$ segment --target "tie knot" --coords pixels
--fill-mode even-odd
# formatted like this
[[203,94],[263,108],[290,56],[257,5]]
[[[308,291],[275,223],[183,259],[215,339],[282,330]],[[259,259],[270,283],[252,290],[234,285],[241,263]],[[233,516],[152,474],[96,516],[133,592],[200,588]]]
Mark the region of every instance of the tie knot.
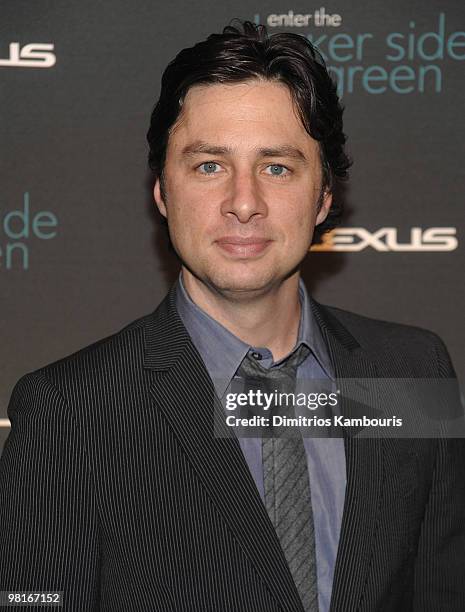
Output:
[[[304,361],[310,352],[308,347],[302,344],[278,365],[268,369],[264,368],[261,364],[248,353],[237,370],[237,374],[244,382],[237,381],[239,386],[243,385],[241,392],[250,398],[246,405],[242,404],[242,415],[247,416],[254,416],[267,417],[271,414],[275,416],[294,416],[295,400],[293,396],[296,386],[296,374],[298,366]],[[277,437],[299,433],[287,427],[276,427],[270,421],[265,428],[267,433]],[[264,398],[261,394],[266,394],[268,403],[265,409],[263,401],[255,398]],[[253,400],[249,397],[251,393],[255,394]]]
[[248,354],[246,355],[237,371],[238,375],[243,378],[265,379],[276,382],[295,379],[297,369],[310,353],[310,349],[305,344],[300,344],[280,365],[269,369],[265,368]]

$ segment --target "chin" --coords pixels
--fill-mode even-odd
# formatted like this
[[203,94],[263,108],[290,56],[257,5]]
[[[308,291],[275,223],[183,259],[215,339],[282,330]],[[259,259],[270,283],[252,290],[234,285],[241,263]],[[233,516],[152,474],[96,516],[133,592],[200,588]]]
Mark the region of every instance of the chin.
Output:
[[219,275],[217,271],[203,281],[218,292],[229,297],[253,297],[265,293],[280,280],[280,275],[276,275],[276,272],[269,271],[266,273],[257,274],[247,273],[249,274],[236,275],[232,272],[225,272]]

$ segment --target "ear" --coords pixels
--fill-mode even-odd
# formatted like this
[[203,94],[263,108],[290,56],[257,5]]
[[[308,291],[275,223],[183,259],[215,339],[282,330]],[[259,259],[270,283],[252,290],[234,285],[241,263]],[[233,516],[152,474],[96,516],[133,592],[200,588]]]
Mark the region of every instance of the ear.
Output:
[[166,218],[167,216],[167,211],[165,203],[161,193],[160,180],[158,177],[155,183],[153,192],[154,196],[154,199],[160,213]]
[[323,197],[323,201],[320,209],[318,213],[316,218],[315,225],[321,224],[326,218],[328,214],[331,207],[332,201],[332,193],[325,190]]

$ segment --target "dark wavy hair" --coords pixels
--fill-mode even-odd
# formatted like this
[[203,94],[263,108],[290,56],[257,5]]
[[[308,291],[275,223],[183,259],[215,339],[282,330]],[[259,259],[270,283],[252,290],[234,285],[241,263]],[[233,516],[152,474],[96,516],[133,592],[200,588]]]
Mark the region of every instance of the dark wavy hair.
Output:
[[[264,26],[245,21],[225,27],[221,34],[212,34],[207,39],[181,51],[168,65],[162,77],[160,97],[153,110],[147,138],[150,147],[149,166],[160,181],[164,193],[164,167],[169,134],[181,111],[186,94],[192,86],[202,84],[229,84],[258,79],[283,83],[288,87],[304,128],[319,143],[323,175],[323,181],[319,204],[321,204],[324,190],[333,190],[335,181],[347,179],[350,161],[344,150],[345,138],[342,119],[343,109],[338,97],[336,87],[328,72],[323,59],[314,46],[303,36],[291,33],[278,33],[270,36]],[[342,212],[341,203],[334,201],[327,217],[317,230],[318,236],[338,225]]]

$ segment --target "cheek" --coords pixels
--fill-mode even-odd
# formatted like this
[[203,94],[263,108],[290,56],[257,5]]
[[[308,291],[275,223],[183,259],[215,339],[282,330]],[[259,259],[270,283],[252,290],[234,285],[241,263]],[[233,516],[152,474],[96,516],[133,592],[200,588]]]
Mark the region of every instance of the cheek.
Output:
[[304,240],[308,234],[312,229],[314,225],[316,213],[309,205],[302,206],[300,202],[288,202],[285,207],[278,208],[274,217],[274,224],[278,227],[293,240],[300,241]]
[[173,243],[182,251],[187,250],[198,250],[205,242],[205,237],[214,214],[209,214],[205,203],[189,198],[184,197],[183,200],[174,201],[174,198],[169,201],[168,208],[168,223]]
[[168,216],[168,220],[177,226],[182,226],[191,223],[196,217],[198,206],[195,195],[194,198],[191,193],[181,186],[176,187],[178,188],[172,188],[168,191],[169,195],[167,204]]

